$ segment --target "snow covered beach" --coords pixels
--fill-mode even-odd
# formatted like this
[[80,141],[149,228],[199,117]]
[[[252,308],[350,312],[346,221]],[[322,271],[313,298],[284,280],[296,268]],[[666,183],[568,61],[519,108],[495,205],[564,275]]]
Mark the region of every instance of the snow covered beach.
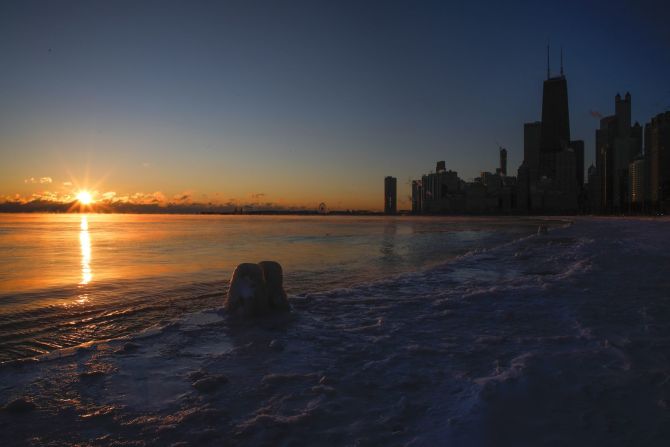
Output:
[[346,288],[290,296],[292,315],[252,321],[231,320],[219,309],[205,310],[137,335],[57,352],[42,359],[5,363],[0,368],[0,404],[23,398],[33,404],[0,412],[1,445],[110,445],[556,445],[665,445],[670,435],[670,228],[669,220],[576,218],[574,224],[484,250],[471,252],[438,266]]

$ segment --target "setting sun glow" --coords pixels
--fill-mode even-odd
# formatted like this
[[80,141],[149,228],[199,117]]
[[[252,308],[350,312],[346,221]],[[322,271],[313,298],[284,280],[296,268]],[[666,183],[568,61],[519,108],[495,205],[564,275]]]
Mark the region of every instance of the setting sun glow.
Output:
[[92,200],[92,195],[87,191],[80,191],[77,195],[76,197],[79,203],[83,205],[88,205],[92,203],[93,199]]

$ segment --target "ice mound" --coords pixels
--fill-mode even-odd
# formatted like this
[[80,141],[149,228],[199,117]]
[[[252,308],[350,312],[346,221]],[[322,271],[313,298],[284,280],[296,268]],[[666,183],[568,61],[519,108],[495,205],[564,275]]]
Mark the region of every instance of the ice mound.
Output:
[[234,271],[231,279],[228,294],[224,306],[229,313],[250,317],[288,311],[290,307],[283,286],[283,274],[281,265],[273,261],[263,261],[257,264],[247,263],[239,264]]

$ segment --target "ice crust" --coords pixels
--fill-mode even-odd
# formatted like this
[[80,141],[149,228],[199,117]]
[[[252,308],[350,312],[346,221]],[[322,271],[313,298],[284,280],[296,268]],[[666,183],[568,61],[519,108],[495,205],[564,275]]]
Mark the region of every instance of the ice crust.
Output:
[[293,313],[249,321],[229,318],[221,308],[200,312],[132,337],[87,345],[35,360],[8,363],[0,366],[0,405],[22,398],[34,403],[36,408],[18,414],[0,410],[0,445],[110,445],[413,445],[531,446],[546,445],[665,445],[670,437],[670,245],[669,220],[579,218],[573,224],[487,250],[470,253],[435,268],[347,288],[290,297]]

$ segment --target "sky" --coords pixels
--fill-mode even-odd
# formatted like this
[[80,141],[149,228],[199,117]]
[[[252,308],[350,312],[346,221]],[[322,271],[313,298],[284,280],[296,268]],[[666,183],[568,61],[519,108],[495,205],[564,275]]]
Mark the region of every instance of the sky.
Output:
[[384,176],[398,177],[399,209],[409,208],[410,180],[430,171],[440,159],[467,181],[498,166],[498,144],[508,148],[508,170],[514,175],[523,158],[523,123],[540,120],[542,83],[546,76],[546,46],[549,41],[553,75],[558,73],[561,46],[568,85],[572,139],[585,139],[586,166],[593,161],[595,132],[600,116],[613,114],[615,93],[631,92],[633,121],[648,122],[651,117],[670,108],[670,5],[661,1],[522,1],[518,2],[340,1],[5,1],[0,1],[0,200],[70,200],[79,188],[93,191],[97,200],[143,203],[204,203],[316,208],[323,201],[332,209],[382,209]]

